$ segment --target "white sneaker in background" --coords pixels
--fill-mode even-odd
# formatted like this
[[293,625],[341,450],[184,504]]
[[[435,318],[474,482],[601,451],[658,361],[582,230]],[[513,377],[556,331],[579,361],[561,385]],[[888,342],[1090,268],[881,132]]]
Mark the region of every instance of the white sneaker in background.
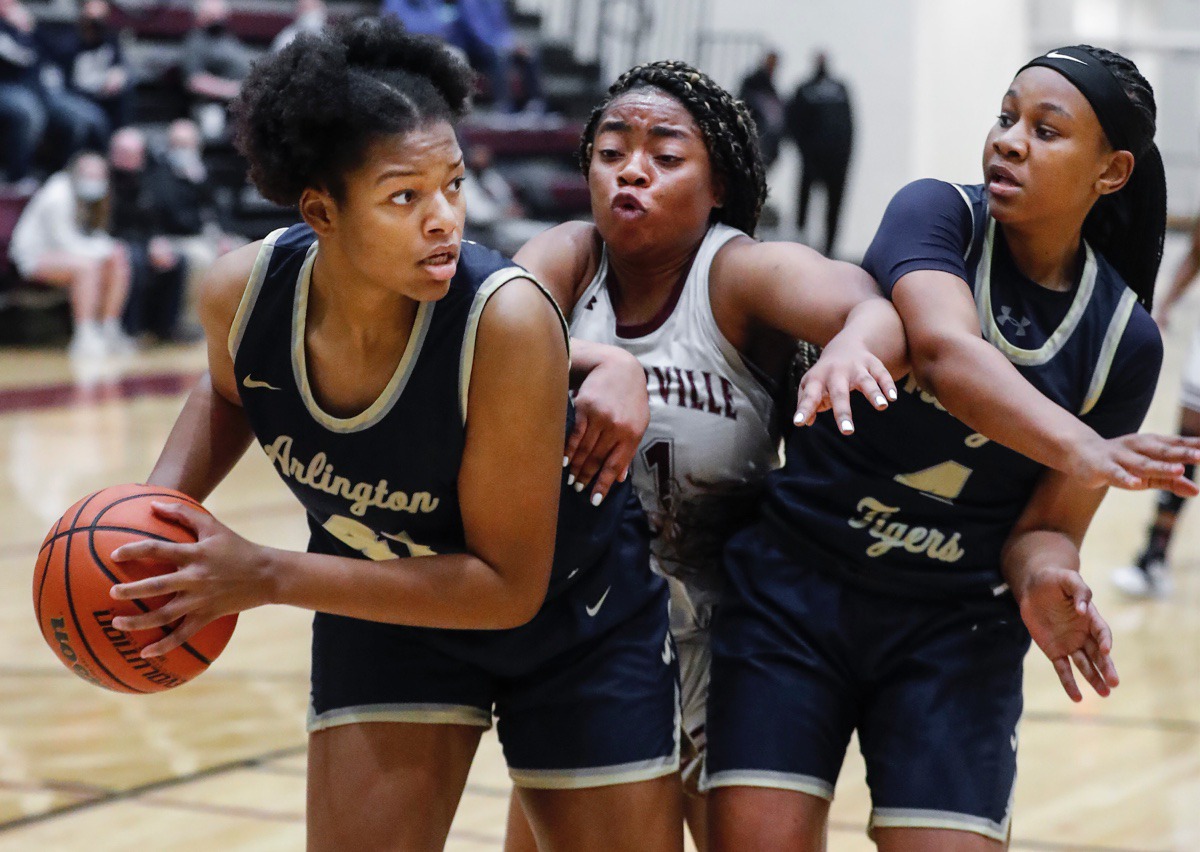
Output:
[[90,323],[85,323],[79,325],[72,337],[68,347],[69,357],[74,360],[100,359],[108,354],[108,345],[103,334],[97,325]]
[[1165,561],[1157,560],[1149,563],[1144,570],[1136,565],[1123,566],[1114,570],[1111,576],[1114,586],[1128,596],[1138,598],[1164,598],[1170,595],[1173,585]]
[[101,328],[102,339],[107,352],[113,355],[128,355],[137,351],[137,346],[135,341],[125,333],[119,323],[113,322],[105,322]]

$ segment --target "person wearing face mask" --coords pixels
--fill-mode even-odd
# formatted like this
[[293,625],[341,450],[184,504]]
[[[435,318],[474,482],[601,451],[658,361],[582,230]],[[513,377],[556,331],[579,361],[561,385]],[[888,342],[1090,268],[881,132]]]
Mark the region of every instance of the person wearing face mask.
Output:
[[113,187],[111,234],[124,243],[129,253],[131,270],[131,290],[124,314],[124,327],[135,337],[149,333],[164,342],[189,336],[178,327],[187,263],[160,231],[160,220],[164,211],[155,186],[156,169],[148,164],[145,135],[138,128],[127,127],[115,132],[110,143],[109,156]]
[[133,122],[135,109],[135,89],[118,33],[111,25],[111,8],[107,0],[88,0],[82,6],[78,29],[64,62],[69,89],[103,108],[112,127],[123,127]]
[[193,99],[193,116],[199,124],[206,139],[222,138],[225,134],[226,106],[240,91],[242,80],[248,75],[253,56],[251,52],[228,28],[229,8],[226,0],[198,0],[194,10],[194,26],[184,42],[181,63],[186,90]]
[[202,154],[202,142],[197,124],[189,119],[178,119],[169,125],[166,150],[150,167],[147,179],[152,187],[156,204],[157,232],[168,240],[173,250],[184,259],[186,270],[186,286],[176,336],[186,336],[198,329],[195,305],[200,279],[218,257],[244,244],[246,239],[228,232],[222,209],[217,205]]
[[69,289],[75,331],[68,350],[73,358],[89,358],[131,351],[133,345],[121,328],[120,320],[130,287],[130,269],[125,249],[106,232],[111,201],[108,168],[103,157],[91,151],[76,155],[65,170],[50,176],[26,206],[16,224],[9,248],[9,255],[20,276],[29,281]]

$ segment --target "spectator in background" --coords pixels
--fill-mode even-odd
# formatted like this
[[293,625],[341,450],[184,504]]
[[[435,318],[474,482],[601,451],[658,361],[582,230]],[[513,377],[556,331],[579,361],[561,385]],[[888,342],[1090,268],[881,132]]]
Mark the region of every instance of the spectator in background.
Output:
[[556,223],[529,220],[510,183],[493,165],[493,153],[486,145],[474,144],[467,149],[465,160],[466,172],[463,190],[467,212],[465,237],[496,249],[505,254],[512,255],[528,241],[538,234],[552,227]]
[[295,7],[295,17],[293,23],[281,31],[272,42],[271,47],[272,52],[278,51],[287,45],[298,35],[305,32],[319,32],[324,26],[328,17],[326,5],[322,0],[296,0]]
[[68,85],[74,92],[98,105],[104,112],[111,127],[122,127],[134,121],[135,103],[134,84],[118,34],[111,26],[111,8],[107,0],[86,0],[82,7],[78,30],[68,49],[64,64]]
[[[410,32],[434,35],[464,52],[472,67],[486,79],[493,106],[501,112],[510,113],[520,107],[530,112],[542,112],[545,108],[544,92],[541,85],[540,68],[536,53],[531,47],[518,41],[509,20],[505,0],[384,0],[380,14],[397,16]],[[514,92],[514,83],[520,97]]]
[[181,64],[186,89],[193,99],[193,114],[205,139],[213,140],[225,137],[227,104],[238,94],[242,82],[249,72],[253,54],[227,27],[230,11],[226,0],[198,0],[195,7],[195,24],[184,42]]
[[801,84],[788,104],[786,113],[788,133],[797,146],[802,160],[798,195],[797,228],[805,230],[811,191],[814,184],[822,185],[826,194],[826,223],[824,253],[832,258],[836,240],[853,139],[852,111],[847,87],[829,74],[827,54],[819,53],[816,58],[814,74],[809,80]]
[[757,126],[759,143],[764,166],[768,170],[777,158],[785,127],[785,112],[783,102],[776,89],[773,78],[778,65],[779,54],[773,50],[766,54],[759,65],[742,82],[739,97],[746,105]]
[[168,128],[168,145],[161,164],[156,168],[154,185],[159,208],[158,230],[169,239],[174,250],[184,258],[187,270],[184,304],[178,328],[178,336],[191,337],[198,328],[194,303],[200,279],[219,255],[224,254],[245,243],[246,239],[227,233],[224,226],[203,159],[201,136],[196,123],[188,119],[177,119]]
[[3,145],[6,150],[6,170],[9,181],[22,181],[30,176],[35,156],[50,127],[59,162],[64,162],[85,146],[102,144],[108,138],[109,124],[102,110],[96,105],[64,87],[60,69],[46,61],[36,35],[34,17],[19,0],[0,0],[0,124],[4,129]]
[[106,231],[111,200],[108,169],[105,159],[95,152],[82,152],[73,158],[67,169],[51,176],[25,207],[15,226],[8,253],[19,274],[28,281],[68,288],[74,322],[74,334],[68,351],[75,358],[87,358],[132,351],[132,343],[121,328],[121,317],[130,287],[130,269],[125,251]]
[[164,212],[156,185],[156,168],[148,163],[145,137],[141,130],[127,126],[115,132],[109,145],[109,161],[113,191],[110,233],[126,245],[131,271],[131,288],[124,313],[124,327],[136,338],[148,333],[162,341],[176,340],[179,335],[178,323],[183,296],[186,264],[159,228]]
[[30,175],[34,157],[46,128],[48,118],[41,94],[38,76],[39,52],[34,40],[34,21],[27,9],[15,0],[0,0],[0,120],[4,128],[3,144],[7,177],[11,181],[22,181]]

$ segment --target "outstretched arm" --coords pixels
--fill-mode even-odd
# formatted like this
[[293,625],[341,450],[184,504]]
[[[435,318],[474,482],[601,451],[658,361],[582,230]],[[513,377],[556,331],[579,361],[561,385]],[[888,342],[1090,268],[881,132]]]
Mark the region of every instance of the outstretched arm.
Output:
[[788,243],[761,243],[737,238],[718,254],[713,266],[711,288],[713,311],[722,332],[739,351],[747,351],[747,344],[758,330],[770,329],[826,348],[818,362],[804,377],[795,422],[811,423],[817,412],[831,406],[845,433],[853,430],[848,396],[853,389],[862,392],[877,409],[886,408],[888,400],[896,397],[892,377],[905,374],[908,368],[904,330],[895,309],[882,297],[874,280],[860,267],[826,258],[806,246]]
[[1088,488],[1114,486],[1129,489],[1163,488],[1189,495],[1195,490],[1183,477],[1183,464],[1200,460],[1200,442],[1181,438],[1107,439],[1041,393],[1020,374],[1002,352],[982,338],[973,297],[964,280],[944,271],[922,270],[906,274],[895,285],[892,298],[907,330],[914,375],[923,390],[935,396],[951,414],[978,432],[1046,466],[1066,473]]

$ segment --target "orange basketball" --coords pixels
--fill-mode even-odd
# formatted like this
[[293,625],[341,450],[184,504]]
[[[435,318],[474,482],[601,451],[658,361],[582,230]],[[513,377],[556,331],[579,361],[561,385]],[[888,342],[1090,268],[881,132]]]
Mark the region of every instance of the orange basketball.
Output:
[[215,620],[178,648],[157,659],[141,659],[140,650],[171,632],[169,627],[125,633],[112,627],[113,617],[146,612],[168,601],[169,597],[124,602],[110,598],[111,586],[173,571],[174,565],[146,560],[116,563],[109,556],[120,545],[148,538],[181,542],[195,542],[191,531],[155,516],[150,508],[153,501],[180,501],[202,509],[199,503],[184,494],[164,487],[131,484],[105,488],[78,501],[53,525],[39,551],[33,584],[34,607],[44,640],[66,666],[82,679],[118,692],[149,693],[174,688],[203,672],[226,646],[236,623],[236,614]]

